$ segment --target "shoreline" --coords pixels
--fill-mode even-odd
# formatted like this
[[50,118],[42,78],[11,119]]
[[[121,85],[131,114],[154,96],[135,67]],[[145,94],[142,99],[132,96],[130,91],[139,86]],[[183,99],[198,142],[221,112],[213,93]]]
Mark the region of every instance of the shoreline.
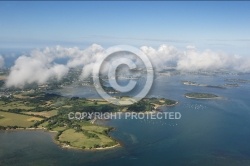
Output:
[[105,147],[101,147],[88,149],[88,148],[85,149],[76,147],[62,143],[54,137],[56,137],[56,135],[54,134],[58,133],[58,131],[48,130],[45,128],[15,128],[17,129],[12,129],[0,130],[1,131],[23,131],[21,130],[26,131],[41,131],[51,133],[53,138],[52,137],[53,142],[61,148],[66,149],[64,148],[75,150],[91,151],[100,150],[107,150],[115,148],[122,147],[120,143],[117,141],[116,140],[117,144],[116,145]]
[[186,98],[193,99],[199,99],[203,100],[210,99],[217,99],[222,98],[218,96],[218,97],[204,98],[199,98],[187,96],[185,95]]
[[72,146],[60,143],[60,142],[54,139],[55,143],[61,148],[66,149],[79,150],[88,151],[92,151],[99,150],[97,151],[103,150],[107,150],[116,148],[121,147],[122,147],[119,142],[118,144],[112,146],[106,147],[90,148],[92,149],[86,148],[85,149],[81,148]]
[[[88,145],[84,143],[89,140],[86,138],[82,138],[82,142],[83,141],[80,145],[72,146],[72,140],[71,142],[65,141],[61,141],[64,139],[60,139],[60,137],[61,133],[70,128],[66,128],[60,132],[58,131],[52,130],[54,129],[50,130],[47,128],[42,126],[32,127],[20,127],[14,128],[17,126],[11,126],[3,128],[3,131],[41,131],[45,132],[52,133],[53,138],[52,138],[54,143],[58,145],[59,147],[64,148],[89,151],[100,150],[107,150],[119,147],[122,147],[122,142],[120,142],[113,138],[109,135],[111,131],[103,135],[110,137],[111,141],[110,145],[106,144],[106,143],[101,141],[101,140],[96,142],[96,146],[94,148],[92,145],[85,148],[84,145]],[[154,106],[152,110],[150,111],[142,111],[145,113],[155,113],[161,111],[162,108],[165,107],[169,107],[177,105],[180,102],[176,101],[172,104],[161,103],[159,104],[154,104]],[[94,118],[95,119],[90,120],[90,124],[96,124],[98,119]],[[96,99],[86,99],[90,101],[92,100],[97,101],[106,101],[102,99],[98,99],[94,98]],[[130,111],[128,112],[132,112],[134,111]],[[81,147],[82,145],[83,147],[83,148]],[[113,130],[115,129],[114,127]]]
[[177,105],[179,102],[177,100],[175,104],[167,105],[165,106],[171,106],[169,107]]
[[169,105],[165,104],[161,105],[157,104],[153,104],[155,105],[154,109],[155,109],[156,112],[158,108],[159,110],[160,108],[166,106],[167,107],[171,107],[176,105],[180,102],[176,101],[176,103]]

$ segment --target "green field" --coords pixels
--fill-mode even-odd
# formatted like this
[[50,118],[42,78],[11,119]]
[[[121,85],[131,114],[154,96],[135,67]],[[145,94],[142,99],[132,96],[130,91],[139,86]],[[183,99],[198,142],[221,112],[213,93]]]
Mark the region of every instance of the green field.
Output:
[[97,133],[102,133],[106,130],[108,130],[108,127],[98,126],[94,125],[90,125],[86,126],[86,125],[81,128],[88,131],[93,131]]
[[99,137],[97,138],[90,138],[83,133],[81,132],[77,132],[73,129],[67,129],[69,130],[65,130],[59,137],[59,141],[63,143],[69,144],[69,145],[77,148],[90,149],[100,147],[109,147],[117,144],[116,142],[109,137],[105,135],[96,133],[92,131],[89,131],[89,133],[95,134]]
[[58,111],[59,110],[51,110],[53,111],[49,111],[35,112],[30,111],[28,112],[21,112],[28,115],[39,115],[47,118],[57,115]]
[[5,103],[4,101],[0,101],[0,109],[6,111],[8,111],[10,109],[18,109],[27,110],[31,110],[35,108],[36,107],[28,106],[28,104],[23,101],[16,101]]
[[45,122],[39,125],[38,127],[41,128],[46,128],[49,123],[47,122],[49,121],[45,121]]
[[12,126],[25,127],[29,127],[31,126],[38,121],[40,121],[43,119],[41,118],[30,116],[24,115],[12,113],[0,111],[0,126],[5,126],[3,127]]
[[65,127],[56,127],[51,130],[53,131],[63,131],[67,128]]

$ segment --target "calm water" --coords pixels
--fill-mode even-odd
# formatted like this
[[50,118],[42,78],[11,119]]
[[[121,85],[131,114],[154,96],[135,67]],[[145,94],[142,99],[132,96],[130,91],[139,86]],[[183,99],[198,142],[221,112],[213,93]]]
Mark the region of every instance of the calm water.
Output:
[[[88,165],[153,165],[223,165],[227,166],[232,165],[250,165],[250,103],[249,101],[250,83],[240,84],[240,87],[234,87],[223,89],[189,86],[182,85],[181,81],[184,80],[196,81],[200,83],[206,83],[214,85],[224,84],[225,76],[173,76],[171,77],[158,77],[149,96],[164,97],[174,99],[179,101],[178,106],[165,108],[164,111],[176,111],[181,112],[182,116],[180,120],[127,120],[124,119],[118,120],[103,121],[97,122],[104,125],[113,126],[117,129],[111,133],[112,136],[123,143],[123,147],[105,151],[84,151],[63,149],[54,143],[51,133],[40,131],[24,131],[0,132],[0,165]],[[223,97],[222,99],[212,100],[200,100],[188,99],[183,96],[188,92],[207,92],[216,94]],[[95,97],[97,96],[92,89],[67,88],[62,91],[64,95],[73,96]],[[228,78],[250,78],[246,75],[244,76],[231,76]]]

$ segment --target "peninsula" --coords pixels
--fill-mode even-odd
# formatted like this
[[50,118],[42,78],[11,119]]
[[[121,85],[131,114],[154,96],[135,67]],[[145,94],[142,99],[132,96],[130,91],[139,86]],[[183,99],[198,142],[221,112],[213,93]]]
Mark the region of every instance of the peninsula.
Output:
[[119,106],[111,104],[105,100],[101,99],[90,99],[75,97],[68,98],[57,94],[51,94],[39,91],[20,91],[14,93],[7,97],[3,95],[0,99],[0,130],[31,129],[41,129],[53,132],[56,132],[55,139],[57,143],[66,148],[89,149],[106,149],[120,146],[119,142],[108,135],[110,131],[114,130],[114,127],[101,126],[93,123],[93,119],[69,120],[68,115],[69,112],[107,112],[130,111],[137,112],[154,111],[159,110],[159,107],[164,106],[172,106],[178,103],[178,102],[172,100],[161,98],[162,99],[152,98],[145,98],[138,102],[128,106]]

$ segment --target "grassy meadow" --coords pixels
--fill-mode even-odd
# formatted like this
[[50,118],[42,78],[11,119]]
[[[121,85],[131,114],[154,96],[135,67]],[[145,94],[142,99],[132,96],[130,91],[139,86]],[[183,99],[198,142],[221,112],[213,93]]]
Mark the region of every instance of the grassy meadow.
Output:
[[5,126],[3,127],[11,126],[28,127],[32,126],[32,125],[38,121],[40,121],[44,119],[42,118],[31,116],[18,114],[6,112],[0,111],[0,126]]

